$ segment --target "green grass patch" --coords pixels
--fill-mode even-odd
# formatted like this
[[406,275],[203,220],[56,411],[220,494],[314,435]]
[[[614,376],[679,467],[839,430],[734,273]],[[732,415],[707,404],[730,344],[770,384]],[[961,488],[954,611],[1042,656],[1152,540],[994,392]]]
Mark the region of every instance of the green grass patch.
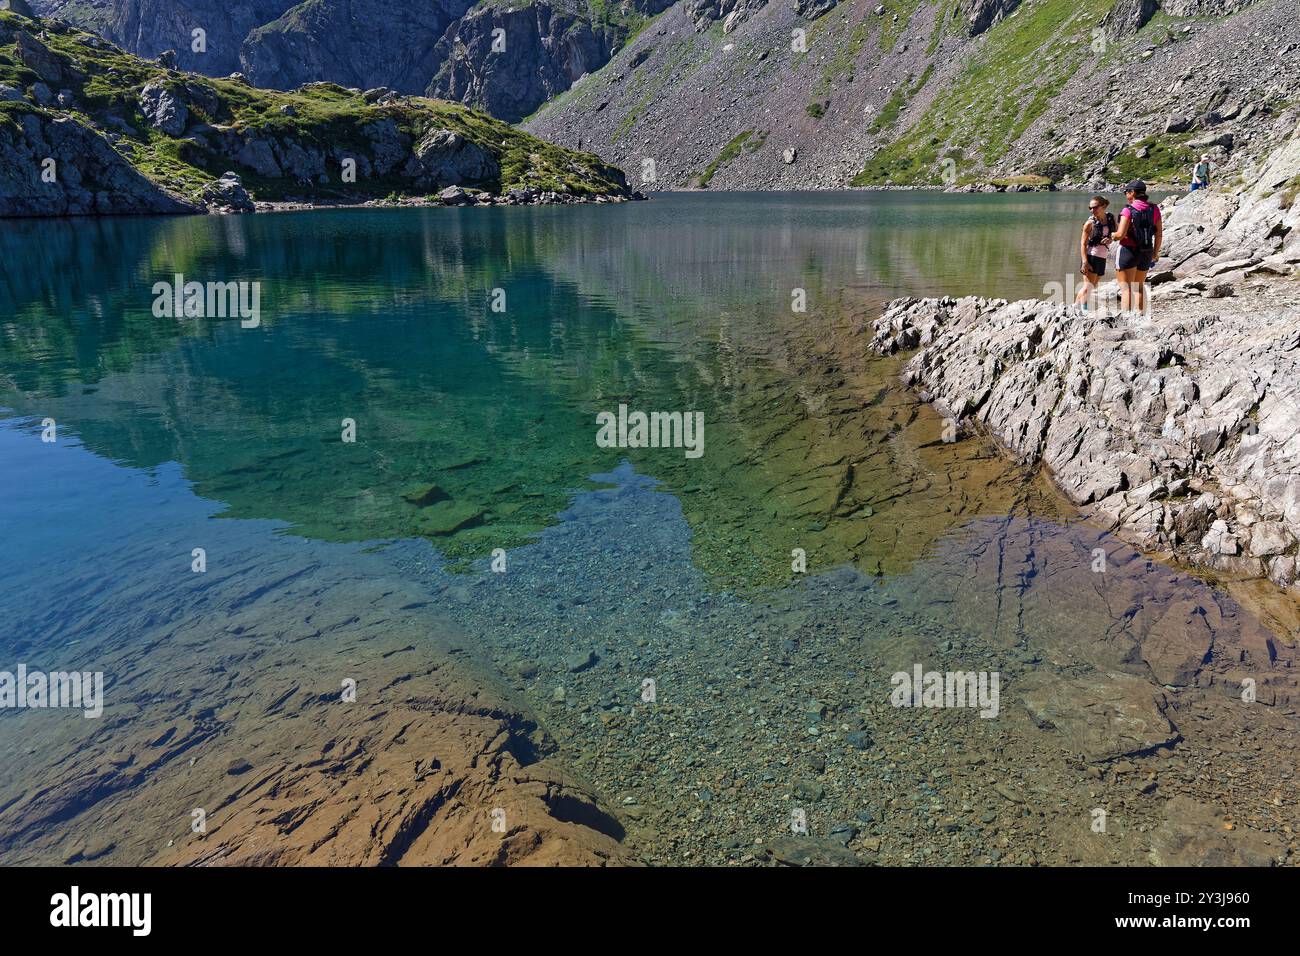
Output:
[[[919,6],[928,0],[883,0],[884,12],[880,17],[881,27],[879,42],[881,50],[885,52],[892,52],[899,38],[906,29]],[[874,11],[874,4],[870,7]],[[897,20],[893,19],[897,14]],[[875,16],[874,12],[870,15]]]
[[742,149],[753,134],[753,130],[746,130],[736,136],[725,145],[719,153],[698,177],[697,183],[700,188],[707,188],[713,177],[721,168],[741,154]]
[[[939,93],[922,116],[906,133],[871,157],[853,180],[853,185],[906,184],[942,184],[942,170],[936,161],[953,150],[985,166],[999,162],[1010,147],[1045,110],[1079,68],[1094,58],[1088,44],[1090,31],[1109,9],[1111,0],[1042,0],[1031,6],[1021,6],[1019,15],[1000,21],[988,30],[960,74]],[[964,175],[970,179],[974,172],[966,169]]]
[[[1112,182],[1125,182],[1139,178],[1150,183],[1172,183],[1190,179],[1190,169],[1200,153],[1186,144],[1190,135],[1172,136],[1162,134],[1158,136],[1151,136],[1127,147],[1108,162],[1106,169],[1106,178]],[[1140,158],[1136,154],[1144,149],[1148,155]]]

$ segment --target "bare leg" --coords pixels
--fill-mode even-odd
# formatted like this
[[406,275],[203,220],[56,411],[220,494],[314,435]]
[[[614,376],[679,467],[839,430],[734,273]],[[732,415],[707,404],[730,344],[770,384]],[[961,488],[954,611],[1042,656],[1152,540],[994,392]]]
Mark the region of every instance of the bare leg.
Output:
[[1117,276],[1119,281],[1120,301],[1120,307],[1123,312],[1132,309],[1132,293],[1134,289],[1133,284],[1136,280],[1137,270],[1133,269],[1118,270]]
[[1143,270],[1134,270],[1135,272],[1137,307],[1137,311],[1145,313],[1148,307],[1148,296],[1146,284],[1147,271]]
[[1075,305],[1089,303],[1095,291],[1098,276],[1090,272],[1083,273],[1083,284],[1076,296]]

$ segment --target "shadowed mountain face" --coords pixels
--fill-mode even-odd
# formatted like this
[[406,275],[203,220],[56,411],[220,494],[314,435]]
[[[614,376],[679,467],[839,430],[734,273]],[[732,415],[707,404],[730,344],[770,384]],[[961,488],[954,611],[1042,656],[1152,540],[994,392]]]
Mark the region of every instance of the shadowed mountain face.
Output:
[[387,87],[405,94],[430,94],[481,106],[501,118],[517,122],[581,77],[602,67],[643,21],[669,5],[663,0],[645,0],[597,10],[586,0],[549,0],[508,6],[477,0],[303,0],[232,0],[44,0],[34,5],[39,14],[59,17],[99,32],[131,52],[150,58],[174,49],[180,67],[216,77],[242,71],[256,86],[291,90],[307,82],[328,81],[359,88]]
[[[241,70],[240,46],[252,30],[277,18],[294,5],[292,0],[39,0],[31,5],[38,15],[58,17],[96,31],[131,52],[151,58],[166,50],[176,50],[178,65],[185,69],[217,76]],[[204,31],[203,52],[195,50],[194,30]]]

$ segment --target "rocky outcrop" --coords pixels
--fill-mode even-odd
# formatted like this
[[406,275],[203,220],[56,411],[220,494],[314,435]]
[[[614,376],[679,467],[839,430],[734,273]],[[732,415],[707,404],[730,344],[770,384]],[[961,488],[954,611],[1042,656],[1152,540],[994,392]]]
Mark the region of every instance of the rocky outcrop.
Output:
[[[684,9],[697,31],[707,30],[713,22],[722,22],[724,34],[728,34],[767,4],[767,0],[685,0]],[[805,20],[814,20],[836,6],[835,0],[795,0],[792,10]]]
[[1211,308],[1201,300],[1161,307],[1158,323],[1049,303],[964,299],[896,301],[877,323],[873,347],[884,352],[920,347],[906,368],[906,377],[954,419],[974,419],[1020,458],[1045,465],[1068,496],[1145,550],[1171,552],[1201,565],[1245,576],[1267,576],[1283,587],[1297,585],[1296,543],[1300,538],[1300,411],[1294,384],[1300,377],[1300,309],[1262,297],[1246,308],[1233,299]]
[[416,146],[403,172],[405,176],[427,188],[437,190],[461,183],[475,183],[493,180],[499,176],[500,168],[496,158],[487,150],[449,129],[435,129],[426,134]]
[[[523,118],[582,76],[603,66],[631,33],[639,16],[650,16],[666,8],[672,0],[645,0],[607,8],[598,18],[587,4],[542,0],[514,6],[479,3],[475,0],[241,0],[233,4],[212,0],[107,0],[93,7],[78,0],[45,0],[41,12],[93,29],[132,52],[150,59],[172,50],[177,67],[217,77],[239,72],[256,86],[289,91],[309,82],[326,81],[363,90],[383,86],[401,94],[425,94],[465,101],[511,122]],[[505,49],[492,49],[495,29],[503,29]]]
[[184,201],[143,176],[96,131],[69,117],[53,117],[38,110],[16,114],[0,114],[0,216],[18,217],[99,214],[176,213],[200,211],[197,205]]
[[1111,37],[1119,38],[1134,35],[1147,24],[1159,8],[1158,0],[1116,0],[1103,22],[1103,27]]
[[[1092,310],[1046,302],[963,299],[899,300],[876,323],[873,347],[880,352],[920,349],[906,366],[906,377],[954,419],[974,419],[1020,458],[1045,465],[1065,493],[1137,545],[1235,575],[1265,577],[1300,592],[1297,562],[1300,520],[1300,306],[1292,279],[1300,272],[1300,215],[1293,202],[1300,181],[1300,130],[1266,162],[1255,184],[1236,196],[1197,192],[1170,205],[1162,269],[1153,274],[1155,315]],[[1186,667],[1173,659],[1164,663],[1165,682],[1177,684]]]
[[1019,7],[1021,0],[962,0],[961,11],[965,16],[968,31],[971,36],[976,36],[986,31],[996,23]]
[[794,9],[803,19],[814,20],[828,12],[837,5],[837,0],[795,0]]
[[203,198],[209,209],[219,212],[250,212],[255,210],[255,205],[243,186],[240,178],[236,173],[227,172],[204,190]]
[[513,123],[521,120],[552,97],[569,88],[578,78],[603,66],[622,40],[621,31],[592,23],[579,15],[544,4],[531,4],[519,8],[490,6],[475,7],[449,28],[432,52],[432,59],[441,65],[426,89],[429,95],[470,104]]
[[1179,17],[1227,15],[1238,12],[1257,0],[1160,0],[1160,7],[1171,16]]
[[177,137],[181,136],[186,128],[189,116],[189,109],[182,100],[164,84],[159,82],[152,82],[144,87],[139,97],[140,110],[153,127],[170,136]]

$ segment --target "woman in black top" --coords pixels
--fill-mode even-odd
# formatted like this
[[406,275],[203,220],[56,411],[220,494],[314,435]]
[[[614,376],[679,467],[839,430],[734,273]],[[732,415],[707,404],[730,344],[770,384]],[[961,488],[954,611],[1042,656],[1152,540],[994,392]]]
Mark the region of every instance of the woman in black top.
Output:
[[1083,226],[1080,242],[1081,272],[1085,281],[1074,302],[1087,308],[1098,283],[1105,273],[1111,239],[1116,227],[1115,217],[1107,212],[1109,202],[1104,196],[1093,196],[1089,203],[1090,214]]

